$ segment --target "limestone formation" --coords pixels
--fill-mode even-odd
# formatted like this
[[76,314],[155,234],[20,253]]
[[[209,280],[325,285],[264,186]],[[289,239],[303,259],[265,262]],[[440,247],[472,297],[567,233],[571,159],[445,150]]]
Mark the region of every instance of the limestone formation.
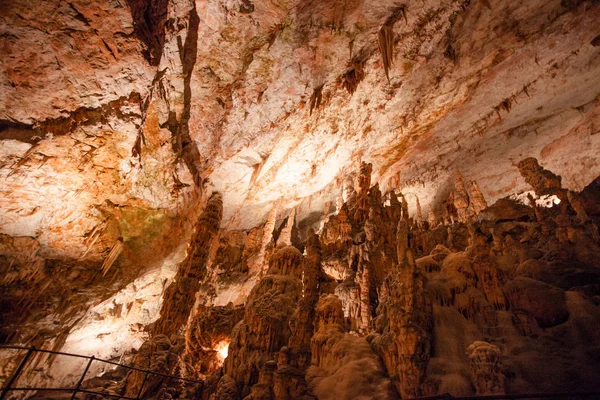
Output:
[[418,196],[417,198],[416,196],[416,222],[419,228],[422,229],[423,221],[422,211]]
[[310,350],[310,340],[314,331],[315,307],[318,300],[320,290],[319,286],[322,274],[321,265],[321,251],[317,235],[311,230],[308,234],[306,246],[306,255],[303,261],[302,282],[303,286],[302,297],[299,301],[297,309],[290,320],[291,336],[288,343],[289,349],[293,352],[298,369],[305,370],[310,364],[311,357]]
[[356,191],[356,210],[353,218],[361,223],[367,218],[370,204],[369,205],[368,193],[371,186],[370,184],[371,180],[372,164],[362,162],[355,187]]
[[280,234],[276,245],[277,247],[286,246],[292,246],[292,237],[294,232],[295,234],[297,230],[296,227],[296,211],[294,207],[288,217],[286,224]]
[[378,316],[375,322],[375,327],[378,334],[371,339],[371,344],[383,360],[392,381],[402,397],[419,397],[422,392],[421,385],[423,381],[431,347],[432,309],[431,301],[426,291],[426,282],[423,274],[417,271],[411,251],[408,245],[408,231],[406,222],[402,219],[397,228],[398,254],[397,268],[390,273],[386,280],[385,287],[386,298],[382,300],[377,312]]
[[470,199],[464,183],[463,178],[460,172],[456,171],[455,174],[454,186],[454,190],[452,193],[452,200],[457,212],[459,222],[466,222],[471,215],[472,215],[473,209],[470,205]]
[[502,359],[500,350],[498,347],[482,341],[476,341],[468,347],[466,351],[470,362],[471,371],[473,384],[477,394],[483,395],[504,394],[504,384],[505,378],[502,372]]
[[473,215],[479,215],[479,213],[487,208],[487,203],[483,194],[476,181],[471,181],[469,189],[469,193],[470,205]]
[[288,322],[292,316],[302,292],[302,254],[293,247],[289,246],[276,251],[270,263],[268,275],[264,276],[253,289],[248,298],[243,321],[234,328],[228,356],[225,362],[224,373],[241,384],[241,393],[245,395],[249,394],[251,386],[258,381],[260,371],[263,363],[273,359],[275,355],[283,346],[287,346],[291,333]]
[[[183,330],[187,324],[193,306],[195,302],[195,296],[200,286],[200,281],[205,276],[210,247],[218,233],[222,215],[222,196],[216,192],[211,195],[204,210],[198,219],[188,250],[187,257],[179,266],[173,283],[166,288],[159,318],[152,328],[150,340],[146,344],[147,348],[152,349],[145,353],[138,353],[134,360],[134,365],[138,368],[155,368],[168,374],[174,373],[179,359],[184,350]],[[127,378],[126,394],[131,397],[137,394],[144,383],[144,374],[137,371],[132,371]],[[161,377],[152,376],[155,385],[162,381]]]
[[556,175],[550,171],[545,169],[539,165],[538,160],[532,157],[530,157],[520,161],[518,164],[519,171],[525,181],[532,186],[537,196],[557,194],[561,188],[561,177]]
[[[117,368],[94,360],[81,383],[89,399],[112,395],[146,399],[392,399],[449,394],[458,398],[475,395],[571,392],[600,393],[600,258],[600,136],[599,1],[337,0],[326,1],[194,0],[7,0],[0,5],[0,343],[95,357],[197,382]],[[87,360],[45,353],[32,356],[14,385],[40,387],[76,387]],[[23,358],[23,350],[0,350],[0,376],[5,382]],[[41,391],[2,395],[49,399],[65,395]]]
[[437,226],[437,218],[433,209],[430,209],[428,212],[427,222],[428,222],[430,228],[433,228]]
[[218,193],[213,193],[208,201],[205,209],[198,219],[193,236],[188,249],[188,255],[183,263],[179,267],[173,283],[166,290],[159,318],[153,329],[157,334],[177,334],[187,323],[191,309],[194,303],[195,295],[199,288],[200,280],[202,280],[206,272],[206,264],[208,260],[210,248],[217,235],[222,215],[222,196]]
[[231,334],[235,325],[243,318],[243,309],[230,304],[227,306],[218,306],[214,307],[204,306],[199,306],[191,320],[186,333],[186,348],[183,358],[186,365],[186,376],[196,379],[201,378],[205,375],[209,375],[215,372],[222,365],[227,353],[223,354],[224,350],[227,350],[231,338]]

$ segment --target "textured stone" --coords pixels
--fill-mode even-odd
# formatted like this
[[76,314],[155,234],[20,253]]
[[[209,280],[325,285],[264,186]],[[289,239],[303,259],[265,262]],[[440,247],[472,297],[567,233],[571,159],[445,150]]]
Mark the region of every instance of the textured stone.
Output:
[[507,283],[506,292],[510,303],[513,308],[517,310],[522,310],[533,316],[541,327],[551,327],[565,322],[569,318],[569,313],[566,307],[564,292],[560,289],[544,283],[523,277],[520,277]]
[[[592,1],[511,1],[420,0],[275,2],[260,0],[15,1],[0,4],[0,42],[4,54],[0,76],[0,305],[2,321],[0,341],[87,354],[206,380],[202,389],[152,378],[145,394],[157,398],[357,398],[534,391],[597,390],[598,306],[600,300],[598,175],[600,171],[598,35],[599,3]],[[52,370],[24,375],[23,384],[75,384],[78,364],[54,358],[35,360]],[[96,366],[86,387],[107,387],[136,396],[141,374],[105,373]],[[223,206],[204,232],[193,231],[200,212],[214,208],[213,190],[222,193]],[[0,354],[0,373],[16,363]],[[232,340],[224,366],[220,352]]]
[[481,395],[504,394],[504,384],[505,378],[502,372],[502,359],[500,350],[498,347],[482,341],[477,341],[470,345],[466,350],[470,362],[473,385],[475,385],[476,393]]

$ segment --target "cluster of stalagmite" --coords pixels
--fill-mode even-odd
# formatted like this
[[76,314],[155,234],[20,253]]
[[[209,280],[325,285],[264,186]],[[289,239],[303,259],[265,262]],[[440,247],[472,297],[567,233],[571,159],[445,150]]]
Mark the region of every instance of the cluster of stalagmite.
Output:
[[398,391],[403,398],[419,397],[422,393],[421,385],[430,355],[431,343],[432,313],[431,299],[426,292],[426,282],[423,274],[417,270],[413,254],[409,244],[409,227],[407,221],[403,219],[399,221],[397,232],[397,252],[398,260],[396,265],[389,274],[383,286],[381,302],[377,312],[377,319],[375,323],[376,334],[371,337],[371,343],[383,360],[387,370]]
[[[85,387],[103,386],[133,398],[275,399],[294,398],[344,399],[416,397],[448,392],[457,395],[584,390],[600,392],[600,279],[599,184],[600,1],[586,0],[384,0],[280,1],[240,0],[0,0],[0,93],[0,342],[89,355],[203,382],[193,385],[136,372],[101,371],[95,362]],[[77,382],[78,365],[54,356],[34,359],[19,385],[47,382],[66,387]],[[19,361],[0,351],[0,379]]]
[[456,211],[456,216],[459,222],[465,223],[475,216],[476,216],[487,207],[487,203],[477,183],[474,181],[470,182],[468,189],[465,184],[462,175],[459,171],[455,171],[454,189],[451,196],[452,198],[452,206],[449,211],[448,217],[453,221],[454,216],[452,211]]
[[[371,165],[362,163],[353,189],[345,185],[346,201],[337,205],[337,212],[328,216],[319,234],[308,228],[299,244],[294,210],[277,230],[273,211],[264,225],[247,232],[218,230],[221,202],[218,193],[212,196],[198,222],[188,255],[165,294],[161,316],[135,358],[135,365],[168,371],[204,381],[201,387],[149,380],[144,395],[148,398],[191,396],[206,399],[304,399],[411,398],[449,392],[458,395],[508,393],[556,388],[595,388],[589,370],[573,380],[541,381],[542,374],[553,374],[564,367],[564,360],[552,358],[559,351],[585,351],[587,345],[600,345],[592,324],[600,323],[598,286],[588,282],[600,279],[594,255],[600,251],[597,228],[600,212],[596,198],[600,190],[597,182],[581,193],[564,194],[565,204],[549,208],[526,205],[505,197],[489,207],[475,182],[467,189],[458,173],[455,190],[449,195],[447,214],[434,224],[408,214],[408,198],[394,189],[383,195],[377,185],[370,186]],[[524,177],[544,194],[568,193],[560,188],[560,178],[525,159]],[[255,281],[246,299],[227,304],[219,297]],[[134,372],[127,377],[127,394],[140,390],[140,379]],[[196,292],[212,294],[192,310]],[[531,365],[530,358],[549,357],[544,367]],[[220,351],[228,346],[226,358]]]

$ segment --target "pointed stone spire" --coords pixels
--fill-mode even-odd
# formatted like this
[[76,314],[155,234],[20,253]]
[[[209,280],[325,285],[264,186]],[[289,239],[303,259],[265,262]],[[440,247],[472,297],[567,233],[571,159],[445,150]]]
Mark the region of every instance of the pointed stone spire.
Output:
[[257,264],[261,269],[261,273],[264,274],[268,268],[268,262],[265,262],[265,256],[268,247],[273,245],[273,231],[275,227],[277,213],[277,209],[275,206],[269,213],[266,221],[264,227],[263,234],[262,245],[257,258]]
[[470,215],[469,204],[469,196],[464,183],[463,178],[461,174],[458,170],[455,170],[455,186],[454,191],[452,195],[452,199],[455,207],[457,211],[458,218],[460,222],[466,222]]
[[402,197],[402,216],[404,220],[408,222],[409,218],[408,208],[408,204],[405,196],[403,194]]
[[338,196],[336,199],[336,216],[340,212],[344,203],[341,196]]
[[295,210],[295,206],[288,217],[286,225],[281,232],[277,240],[276,247],[292,245],[292,233],[295,226],[296,208]]
[[470,205],[472,211],[474,215],[478,215],[482,211],[487,208],[487,203],[484,196],[479,187],[476,181],[471,181],[469,189]]
[[417,195],[415,195],[416,201],[416,222],[419,229],[421,229],[423,225],[423,220],[422,211],[419,199]]
[[437,226],[437,220],[434,210],[433,212],[433,208],[430,208],[429,212],[428,210],[428,220],[429,228],[431,229]]

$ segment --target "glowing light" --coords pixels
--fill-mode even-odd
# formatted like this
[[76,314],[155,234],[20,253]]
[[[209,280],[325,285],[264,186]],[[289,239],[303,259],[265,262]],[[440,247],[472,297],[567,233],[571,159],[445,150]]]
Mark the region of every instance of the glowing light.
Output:
[[223,361],[228,355],[229,342],[227,341],[223,341],[218,344],[217,345],[214,350],[218,352],[219,356]]
[[529,206],[531,206],[528,196],[531,195],[535,200],[537,206],[540,207],[550,208],[561,203],[560,199],[555,195],[547,195],[537,196],[534,191],[528,191],[518,194],[514,194],[510,196],[510,198],[523,204]]

